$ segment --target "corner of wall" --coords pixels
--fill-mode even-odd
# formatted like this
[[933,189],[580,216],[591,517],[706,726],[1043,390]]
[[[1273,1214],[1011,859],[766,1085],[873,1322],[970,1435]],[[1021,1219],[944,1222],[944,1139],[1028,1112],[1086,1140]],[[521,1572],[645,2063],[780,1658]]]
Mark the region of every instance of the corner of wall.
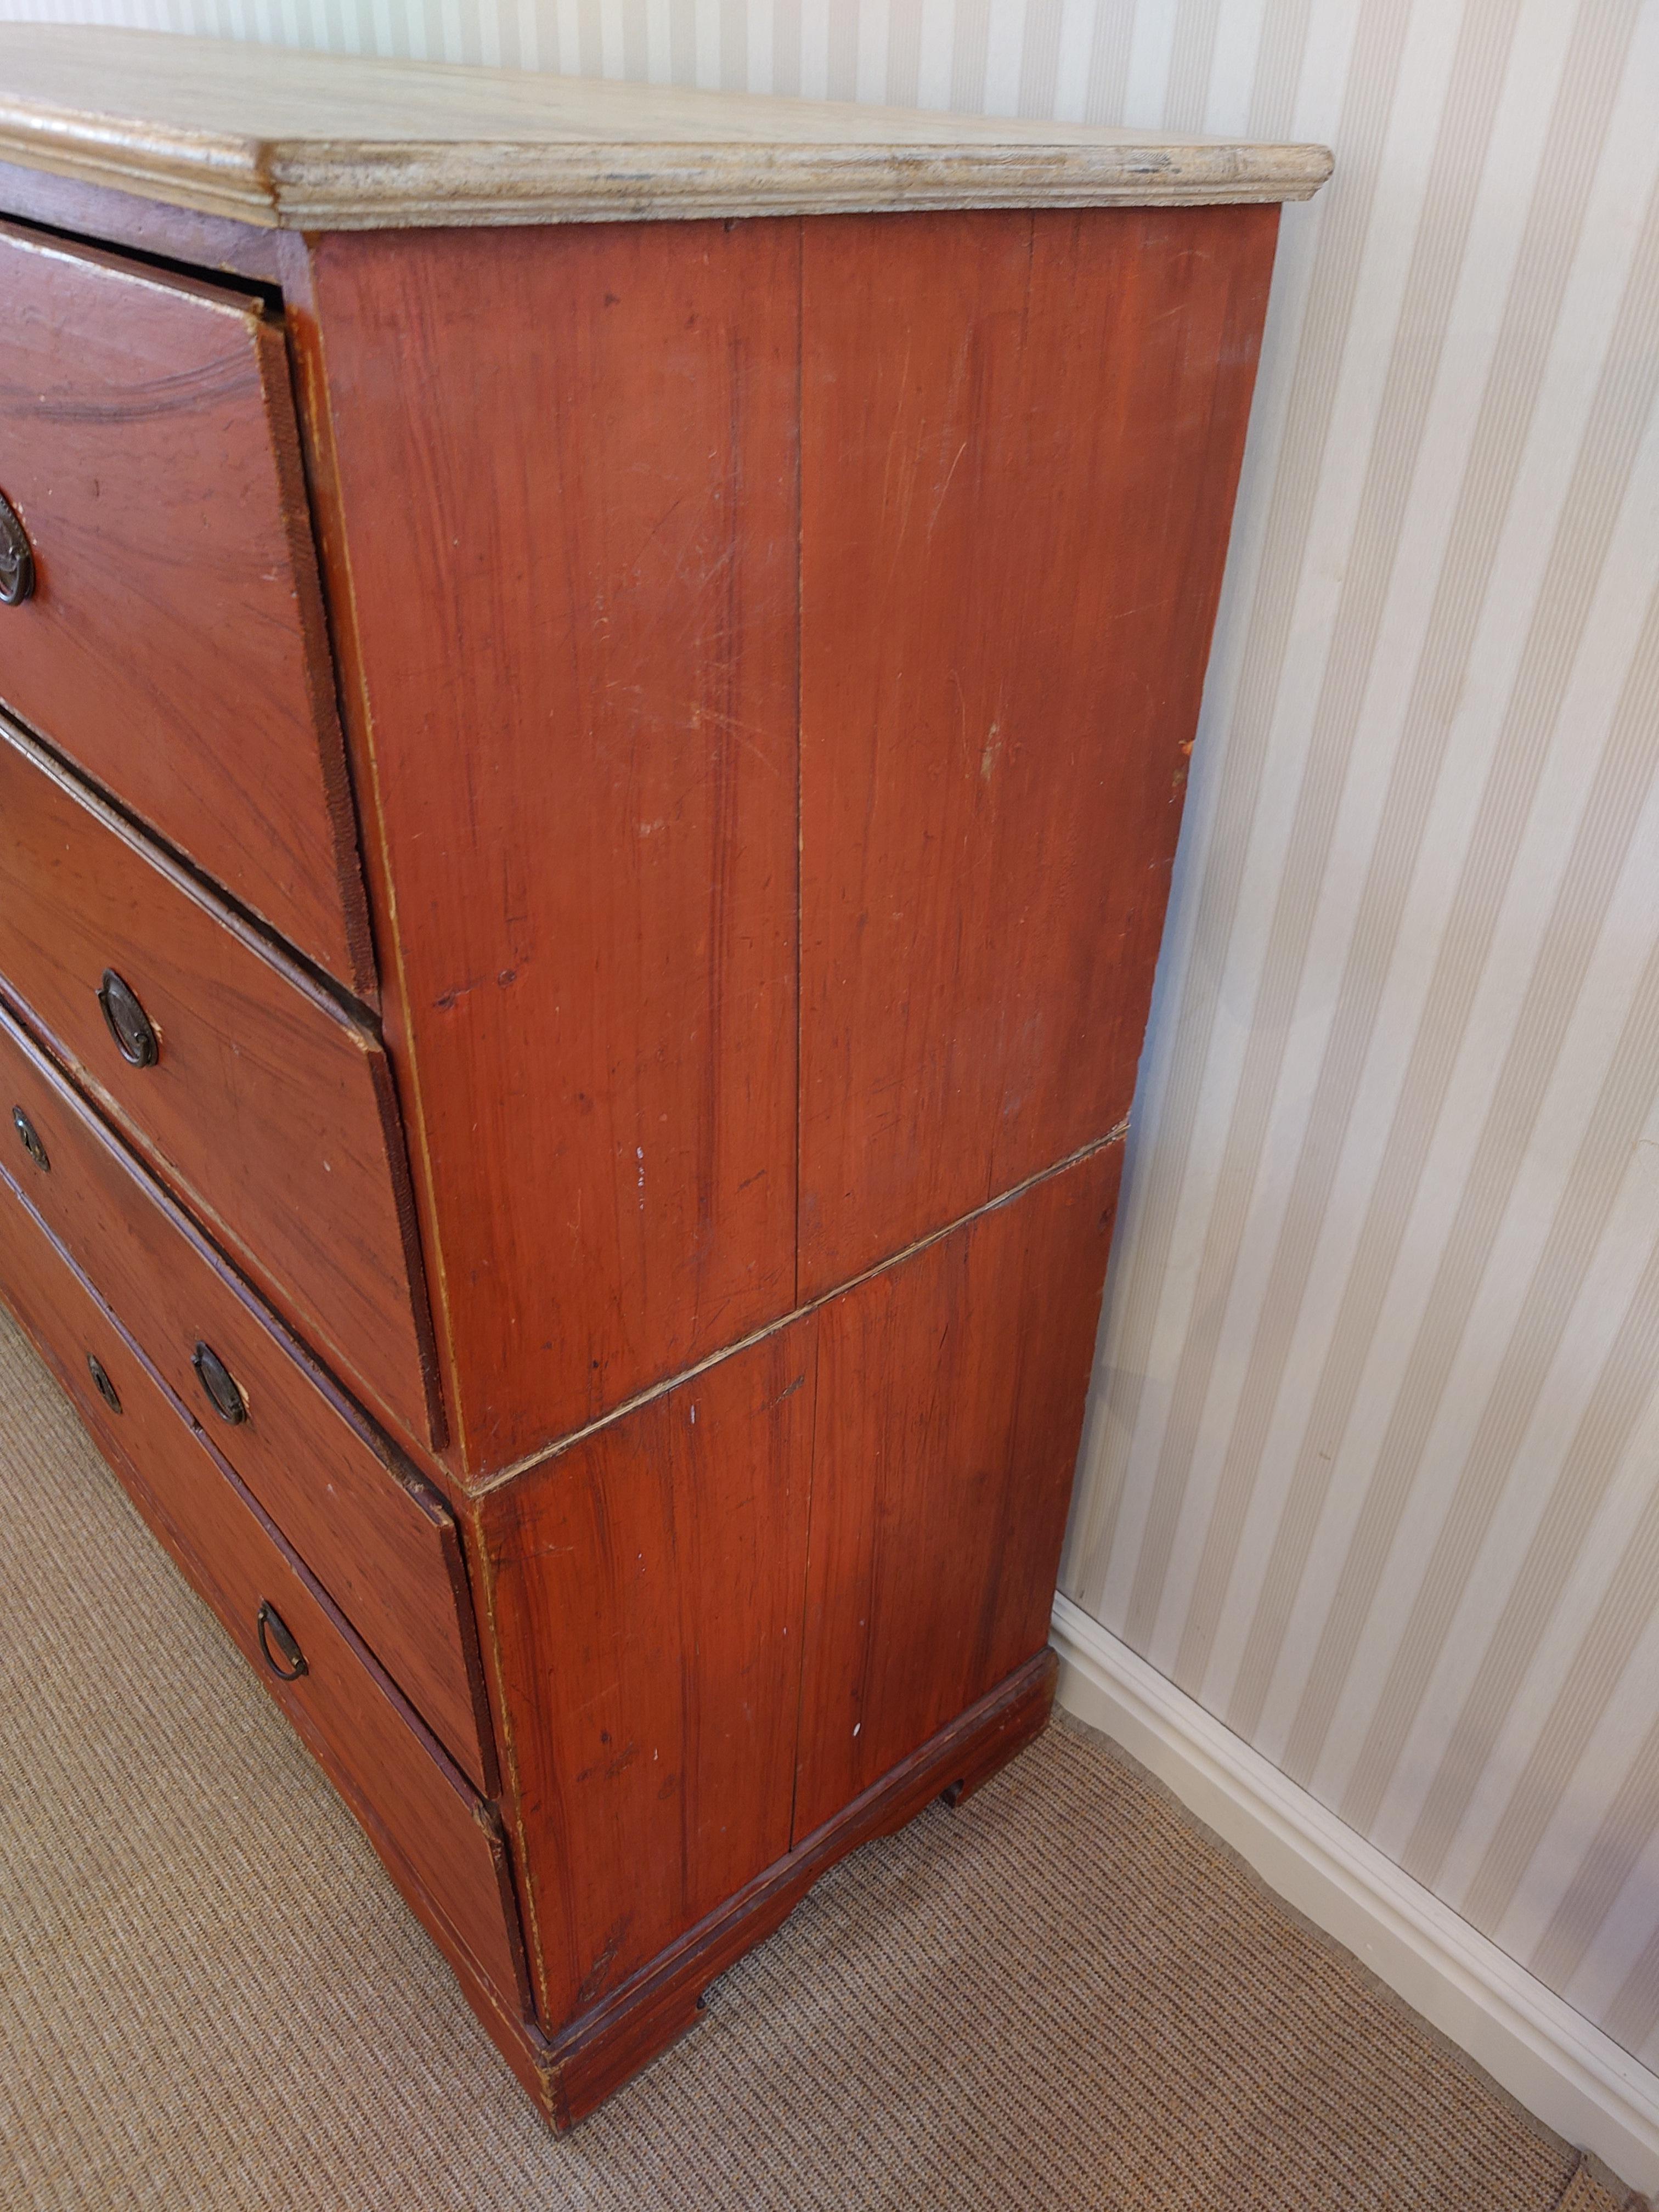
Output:
[[1064,1595],[1054,1601],[1051,1638],[1060,1656],[1059,1701],[1078,1717],[1112,1738],[1167,1786],[1290,1904],[1341,1944],[1553,2130],[1602,2160],[1640,2190],[1659,2190],[1659,2078]]

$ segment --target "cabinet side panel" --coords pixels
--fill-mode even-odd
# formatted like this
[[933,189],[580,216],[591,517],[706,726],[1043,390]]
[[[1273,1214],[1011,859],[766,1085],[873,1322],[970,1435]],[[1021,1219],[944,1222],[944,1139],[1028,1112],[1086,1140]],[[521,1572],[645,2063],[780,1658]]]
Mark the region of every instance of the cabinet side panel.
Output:
[[1240,207],[827,219],[805,226],[803,263],[802,994],[801,1293],[818,1294],[1110,1131],[1130,1107],[1243,447],[1276,232],[1277,209]]
[[1045,1645],[1084,1407],[1123,1148],[1112,1145],[835,1297],[820,1310],[807,1607],[794,1839],[798,1843]]
[[814,1320],[806,1316],[693,1377],[482,1498],[477,1509],[498,1673],[510,1811],[515,1820],[538,1999],[550,2031],[593,2003],[788,1850],[799,1693],[813,1389]]
[[422,1126],[416,1146],[462,1452],[473,1472],[503,1467],[789,1308],[794,1297],[799,225],[763,221],[327,237],[314,251],[312,299],[327,402],[381,849],[373,881],[399,966],[399,1080]]

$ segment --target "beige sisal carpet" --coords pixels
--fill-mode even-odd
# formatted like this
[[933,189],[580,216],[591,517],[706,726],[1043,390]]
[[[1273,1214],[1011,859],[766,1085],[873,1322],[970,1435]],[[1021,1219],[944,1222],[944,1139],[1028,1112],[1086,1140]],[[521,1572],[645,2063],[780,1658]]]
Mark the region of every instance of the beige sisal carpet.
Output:
[[715,1987],[702,2027],[565,2142],[543,2130],[347,1816],[127,1505],[43,1370],[0,1316],[0,2203],[8,2208],[521,2212],[521,2208],[953,2208],[953,2212],[1382,2207],[1406,2212],[1613,2212],[1621,2197],[1438,2044],[1344,1954],[1306,1930],[1102,1741],[1064,1723],[958,1815],[939,1809],[834,1872],[777,1937]]

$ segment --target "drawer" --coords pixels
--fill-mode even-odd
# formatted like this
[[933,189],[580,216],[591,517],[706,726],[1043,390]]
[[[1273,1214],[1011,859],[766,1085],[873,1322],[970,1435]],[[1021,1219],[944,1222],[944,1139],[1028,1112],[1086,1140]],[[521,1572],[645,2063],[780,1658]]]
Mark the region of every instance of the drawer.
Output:
[[[439,1425],[400,1132],[385,1053],[372,1030],[138,836],[22,735],[0,720],[0,978],[147,1159],[163,1170],[260,1289],[377,1413],[408,1435],[434,1440]],[[152,1025],[155,1048],[149,1064],[135,1064],[118,1042],[99,994],[117,977]]]
[[[412,1905],[517,2011],[525,2008],[522,1954],[504,1849],[494,1811],[471,1790],[258,1505],[182,1415],[160,1380],[9,1185],[0,1178],[0,1291],[52,1365],[106,1459],[352,1808]],[[155,1665],[142,1620],[133,1622],[135,1663]]]
[[[283,1328],[239,1282],[163,1191],[107,1133],[96,1116],[15,1024],[0,1012],[0,1136],[12,1146],[6,1166],[51,1232],[118,1316],[169,1389],[211,1435],[216,1447],[312,1568],[457,1762],[487,1794],[497,1786],[472,1615],[453,1518],[433,1489],[404,1464]],[[216,1359],[235,1389],[206,1387]]]
[[283,331],[255,298],[0,225],[0,489],[26,531],[34,569],[32,596],[0,608],[0,698],[165,838],[321,966],[362,994],[373,987],[367,919],[295,425]]

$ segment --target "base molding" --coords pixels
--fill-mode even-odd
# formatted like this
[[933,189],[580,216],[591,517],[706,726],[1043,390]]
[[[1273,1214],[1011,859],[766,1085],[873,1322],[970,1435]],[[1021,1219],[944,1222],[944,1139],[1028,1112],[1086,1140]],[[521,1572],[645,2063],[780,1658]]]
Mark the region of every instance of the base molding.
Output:
[[571,2127],[697,2023],[704,1992],[740,1955],[775,1931],[817,1879],[856,1847],[902,1827],[937,1797],[957,1806],[1043,1731],[1054,1702],[1059,1662],[1047,1645],[982,1699],[970,1707],[623,1985],[549,2038],[532,2023],[511,2020],[453,1953],[450,1960],[489,2033],[543,2112],[562,2130]]
[[1072,1601],[1058,1596],[1051,1631],[1060,1661],[1058,1698],[1069,1711],[1118,1742],[1250,1864],[1270,1887],[1340,1943],[1548,2125],[1650,2194],[1659,2189],[1659,2079]]

